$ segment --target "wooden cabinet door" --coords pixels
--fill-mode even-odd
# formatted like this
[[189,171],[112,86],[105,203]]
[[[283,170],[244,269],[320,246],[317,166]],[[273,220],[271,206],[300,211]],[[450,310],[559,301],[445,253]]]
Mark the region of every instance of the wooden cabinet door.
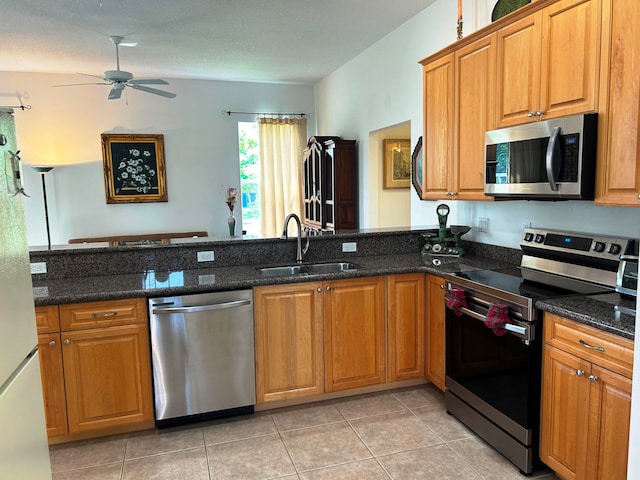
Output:
[[585,472],[589,471],[589,466],[593,467],[593,459],[587,454],[588,438],[588,427],[591,408],[590,401],[590,385],[589,379],[591,364],[575,356],[545,344],[544,348],[540,453],[541,460],[565,480],[583,479]]
[[524,123],[532,120],[531,114],[539,110],[541,47],[540,30],[541,12],[536,12],[503,28],[497,32],[497,72],[496,87],[497,123],[498,127],[502,127]]
[[445,306],[444,296],[445,292],[445,282],[442,278],[432,275],[426,275],[426,377],[436,386],[444,391],[445,387]]
[[423,67],[424,130],[423,141],[423,177],[420,182],[424,190],[423,199],[443,199],[452,191],[453,166],[454,105],[453,96],[454,76],[453,53]]
[[457,200],[490,200],[494,197],[484,196],[484,170],[485,132],[495,128],[495,84],[496,72],[495,33],[455,51],[455,126],[454,179],[453,191]]
[[322,284],[318,282],[259,287],[254,289],[256,361],[256,389],[257,403],[293,398],[323,393],[324,389]]
[[59,316],[58,305],[51,305],[49,306],[44,306],[36,307],[35,310],[36,325],[38,334],[43,333],[51,333],[60,331]]
[[640,64],[636,55],[640,44],[640,3],[636,0],[605,0],[603,11],[603,20],[601,65],[597,175],[595,204],[640,207],[640,138],[638,134],[640,127]]
[[542,10],[542,39],[540,93],[539,109],[544,113],[542,118],[547,119],[596,110],[598,78],[601,13],[601,0],[560,0]]
[[45,417],[48,437],[63,435],[68,434],[67,417],[67,410],[64,385],[65,385],[64,376],[60,333],[46,333],[38,335],[38,349],[40,360],[40,367],[45,410]]
[[85,432],[153,420],[150,358],[147,325],[127,325],[100,329],[92,329],[67,332],[62,333],[63,347],[63,358],[69,427],[69,433]]
[[629,438],[631,403],[631,391],[632,381],[628,378],[595,365],[592,368],[591,373],[596,379],[591,386],[591,411],[599,413],[592,418],[589,434],[591,440],[590,456],[596,459],[595,475],[588,477],[600,480],[627,479],[627,462]]
[[325,391],[330,392],[383,383],[386,379],[385,290],[385,277],[368,277],[324,282],[324,323],[325,379]]
[[404,274],[402,275],[388,275],[387,280],[387,318],[388,340],[387,344],[388,370],[388,380],[393,381],[425,377],[425,274]]

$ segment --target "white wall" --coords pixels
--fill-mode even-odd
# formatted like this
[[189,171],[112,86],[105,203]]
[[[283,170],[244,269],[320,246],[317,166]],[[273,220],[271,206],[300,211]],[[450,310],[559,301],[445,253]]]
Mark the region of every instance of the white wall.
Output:
[[[58,84],[77,83],[86,80],[78,76],[0,72],[0,104],[17,104],[16,91],[24,95],[24,103],[32,106],[31,111],[15,111],[18,140],[24,165],[25,186],[31,197],[24,199],[29,245],[46,245],[46,235],[40,178],[28,165],[45,164],[57,166],[46,176],[52,244],[65,244],[69,238],[167,231],[206,230],[213,236],[228,235],[227,222],[228,210],[223,200],[226,186],[239,186],[239,171],[237,121],[252,121],[254,116],[225,116],[221,110],[260,112],[303,112],[312,114],[308,121],[308,134],[315,134],[314,95],[312,86],[187,80],[171,80],[166,89],[178,94],[172,100],[136,91],[130,92],[127,105],[125,97],[117,101],[107,101],[108,86],[51,87]],[[107,205],[105,200],[100,133],[143,133],[164,134],[168,195],[168,203],[126,204]]]

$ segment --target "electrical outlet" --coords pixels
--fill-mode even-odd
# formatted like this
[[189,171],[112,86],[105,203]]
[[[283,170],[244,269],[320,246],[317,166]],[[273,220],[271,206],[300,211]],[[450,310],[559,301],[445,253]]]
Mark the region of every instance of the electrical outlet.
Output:
[[489,219],[486,217],[479,217],[478,220],[478,231],[481,232],[488,232],[489,224]]
[[343,243],[342,244],[342,252],[356,252],[357,250],[357,243],[355,242],[345,242]]
[[200,262],[207,262],[214,261],[215,257],[214,256],[214,251],[212,250],[210,251],[201,251],[197,252],[197,261]]
[[30,268],[31,274],[43,274],[47,273],[47,271],[46,262],[33,262],[35,263],[30,263]]

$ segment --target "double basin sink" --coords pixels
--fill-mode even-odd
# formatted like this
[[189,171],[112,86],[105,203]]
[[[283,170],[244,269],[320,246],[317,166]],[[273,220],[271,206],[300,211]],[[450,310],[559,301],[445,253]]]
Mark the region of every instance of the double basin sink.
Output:
[[332,263],[300,264],[285,266],[268,267],[258,269],[261,274],[266,277],[283,276],[288,276],[311,275],[337,273],[353,270],[357,270],[357,266],[350,262],[334,262]]

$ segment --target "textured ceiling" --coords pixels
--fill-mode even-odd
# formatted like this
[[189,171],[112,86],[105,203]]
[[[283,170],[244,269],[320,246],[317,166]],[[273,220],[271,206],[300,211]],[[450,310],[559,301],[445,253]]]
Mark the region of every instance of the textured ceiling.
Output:
[[125,36],[125,40],[139,43],[135,48],[120,47],[121,69],[132,72],[135,77],[193,78],[238,81],[313,83],[335,70],[435,1],[431,0],[170,0],[0,0],[0,70],[30,72],[102,74],[105,70],[115,69],[115,50],[109,39],[111,35]]

